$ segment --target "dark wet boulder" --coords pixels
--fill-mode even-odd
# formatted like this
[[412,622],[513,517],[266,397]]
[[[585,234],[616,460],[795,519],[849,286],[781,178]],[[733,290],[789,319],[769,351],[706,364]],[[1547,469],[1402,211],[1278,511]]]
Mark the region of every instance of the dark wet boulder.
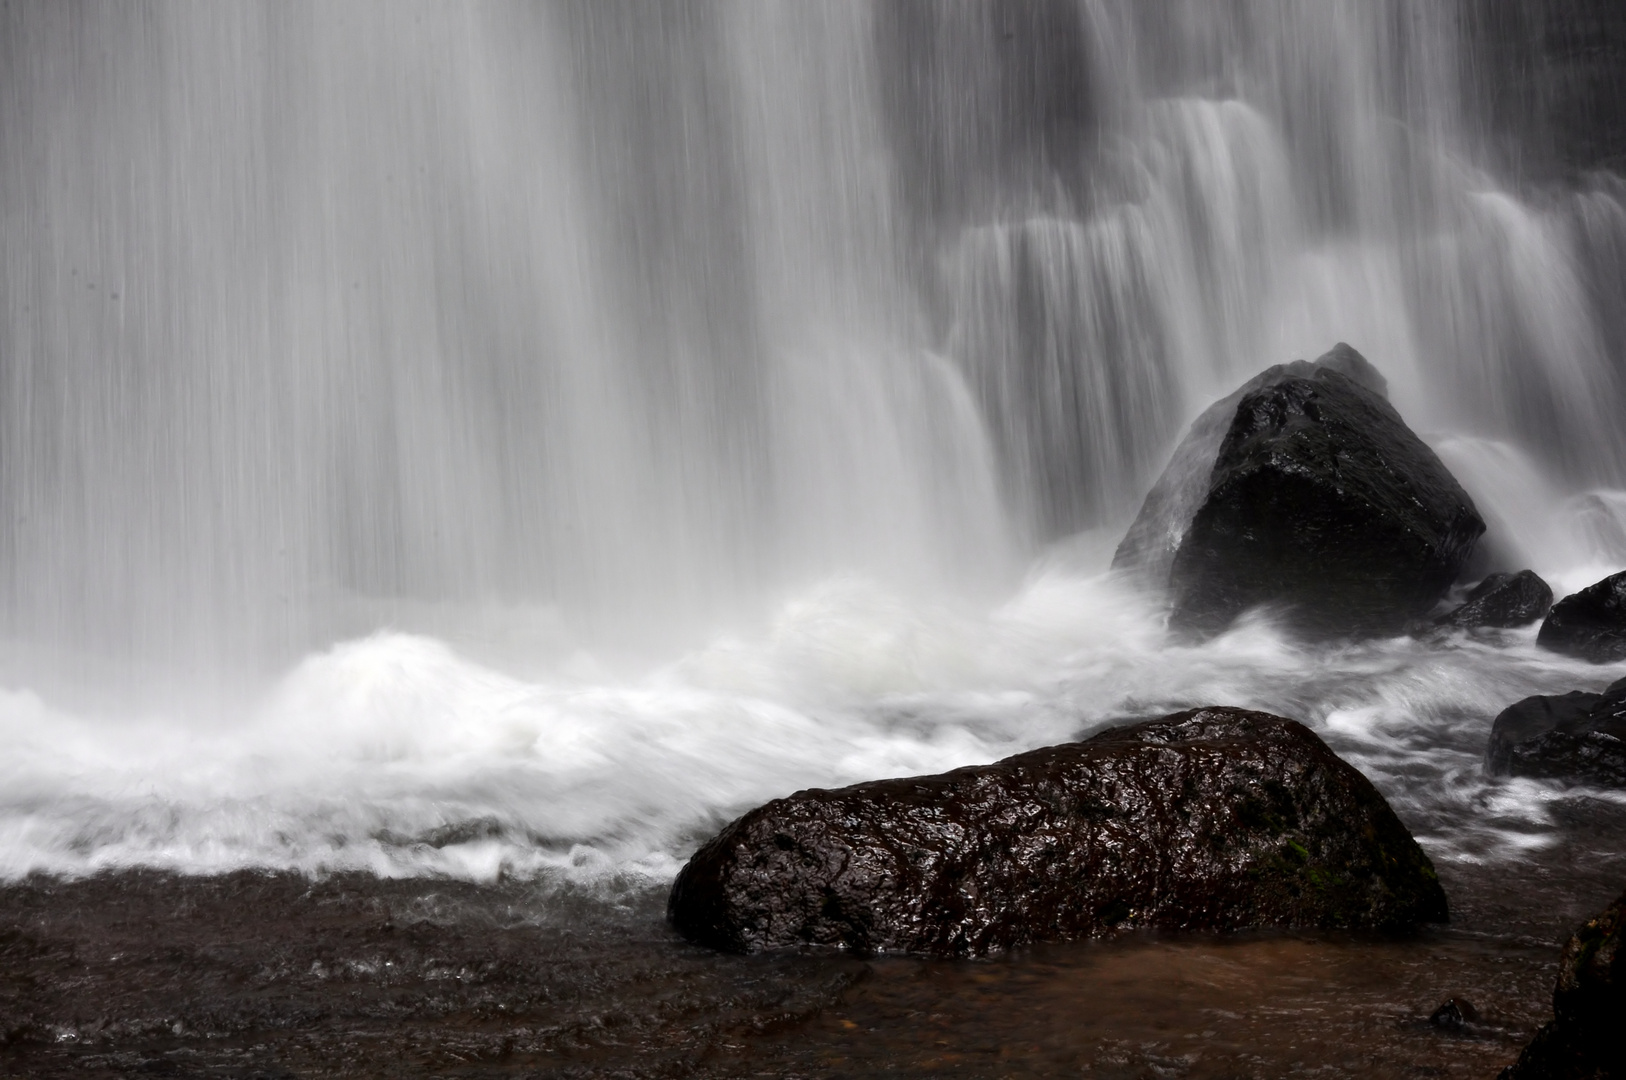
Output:
[[1564,945],[1554,995],[1554,1020],[1541,1028],[1513,1065],[1502,1071],[1499,1080],[1618,1080],[1626,1077],[1626,1039],[1622,1022],[1626,1013],[1626,897],[1622,896],[1582,927]]
[[673,885],[667,913],[675,928],[692,941],[733,952],[813,944],[871,954],[982,955],[1032,942],[1074,939],[1128,929],[1229,930],[1253,927],[1404,927],[1447,918],[1446,900],[1429,861],[1375,787],[1304,726],[1276,715],[1211,707],[1109,730],[1094,737],[940,775],[871,782],[837,790],[808,790],[767,804],[736,820],[693,856]]
[[1114,567],[1169,590],[1172,628],[1204,635],[1222,631],[1242,612],[1258,606],[1277,607],[1298,630],[1319,638],[1397,633],[1434,607],[1457,578],[1485,527],[1471,500],[1434,453],[1407,426],[1380,391],[1381,378],[1356,351],[1342,344],[1313,364],[1302,362],[1270,369],[1198,418],[1115,554]]
[[1548,584],[1531,570],[1523,570],[1516,574],[1494,573],[1482,580],[1469,594],[1461,605],[1436,619],[1436,625],[1464,628],[1514,628],[1528,625],[1542,619],[1552,607],[1553,593]]
[[1173,561],[1193,518],[1207,496],[1217,456],[1244,397],[1290,378],[1309,378],[1322,369],[1336,371],[1386,399],[1387,381],[1364,357],[1346,343],[1340,343],[1316,361],[1300,360],[1270,367],[1204,411],[1194,422],[1144,501],[1143,506],[1115,552],[1112,569],[1132,575],[1151,587],[1166,590]]
[[1476,1009],[1466,998],[1452,997],[1440,1005],[1429,1017],[1429,1023],[1435,1027],[1451,1031],[1463,1031],[1478,1023],[1479,1015]]
[[1538,634],[1538,644],[1551,650],[1597,663],[1609,663],[1626,659],[1626,570],[1565,598],[1552,607]]
[[1565,780],[1609,786],[1626,786],[1626,678],[1609,686],[1603,693],[1574,692],[1553,696],[1535,696],[1521,700],[1498,715],[1493,725],[1487,756],[1487,769],[1493,774]]

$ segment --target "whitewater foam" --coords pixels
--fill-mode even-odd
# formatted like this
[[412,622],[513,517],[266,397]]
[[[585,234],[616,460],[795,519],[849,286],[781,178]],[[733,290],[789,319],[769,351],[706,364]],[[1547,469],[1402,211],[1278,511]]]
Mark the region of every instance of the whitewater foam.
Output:
[[1488,781],[1480,763],[1492,716],[1527,694],[1598,688],[1622,674],[1536,649],[1533,628],[1314,647],[1294,643],[1261,614],[1201,646],[1165,642],[1161,610],[1111,576],[1045,563],[1013,598],[989,611],[909,602],[865,579],[833,578],[787,601],[762,633],[729,636],[635,678],[515,677],[427,636],[384,631],[307,657],[240,715],[197,720],[70,713],[26,690],[0,693],[0,875],[12,879],[37,871],[68,875],[139,866],[196,874],[255,868],[492,880],[506,874],[611,891],[666,882],[689,852],[736,813],[794,789],[945,770],[1080,736],[1112,723],[1208,703],[1260,708],[1303,719],[1376,782],[1439,858],[1510,859],[1543,843],[1559,788],[1531,781]]

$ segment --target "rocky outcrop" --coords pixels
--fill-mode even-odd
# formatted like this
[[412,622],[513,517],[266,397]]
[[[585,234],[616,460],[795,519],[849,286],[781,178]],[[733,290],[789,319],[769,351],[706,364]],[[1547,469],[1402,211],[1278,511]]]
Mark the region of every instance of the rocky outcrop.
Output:
[[1236,415],[1237,407],[1245,396],[1293,377],[1311,377],[1321,369],[1335,370],[1384,398],[1388,388],[1384,377],[1353,348],[1341,342],[1317,361],[1296,361],[1271,367],[1204,411],[1193,424],[1147,496],[1140,511],[1115,552],[1112,569],[1134,576],[1150,587],[1166,590],[1173,561],[1196,513],[1207,496],[1216,458]]
[[1523,570],[1516,574],[1494,573],[1482,580],[1468,595],[1463,604],[1436,619],[1437,625],[1461,628],[1514,628],[1528,625],[1542,619],[1553,605],[1553,592],[1548,584],[1531,570]]
[[1289,719],[1237,709],[1209,707],[1111,730],[1095,737],[941,775],[872,782],[837,790],[808,790],[767,804],[741,817],[695,854],[676,879],[667,909],[674,927],[692,941],[734,952],[812,944],[870,953],[981,955],[1036,941],[1073,939],[1131,928],[1226,930],[1250,927],[1404,927],[1447,918],[1446,900],[1428,860],[1377,790],[1306,728]]
[[1581,692],[1525,698],[1502,712],[1494,722],[1487,757],[1487,768],[1492,774],[1566,780],[1610,786],[1626,786],[1626,679],[1621,679],[1600,694]]
[[1621,897],[1583,926],[1564,945],[1554,996],[1554,1020],[1540,1029],[1515,1064],[1502,1071],[1499,1080],[1615,1080],[1626,1077],[1626,1038],[1622,1037],[1622,1019],[1626,1017],[1626,952],[1622,929],[1626,929],[1626,895]]
[[1263,605],[1278,607],[1296,628],[1318,638],[1396,633],[1434,607],[1457,577],[1485,526],[1472,502],[1435,454],[1411,431],[1383,396],[1381,378],[1356,351],[1342,344],[1313,364],[1299,362],[1270,369],[1198,418],[1119,547],[1113,566],[1170,591],[1172,628],[1206,635],[1223,630],[1244,610]]
[[1538,634],[1537,643],[1542,647],[1597,663],[1609,663],[1626,659],[1626,572],[1620,572],[1564,599],[1551,608]]

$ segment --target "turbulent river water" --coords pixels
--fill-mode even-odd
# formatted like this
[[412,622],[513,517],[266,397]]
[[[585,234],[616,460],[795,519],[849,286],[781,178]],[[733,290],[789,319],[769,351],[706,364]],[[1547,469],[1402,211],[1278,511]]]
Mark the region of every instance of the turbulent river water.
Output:
[[[1490,719],[1523,695],[1602,687],[1626,673],[1538,650],[1534,628],[1320,646],[1294,641],[1261,612],[1201,646],[1169,641],[1161,605],[1106,572],[1113,546],[1192,417],[1263,367],[1351,342],[1387,376],[1394,404],[1469,489],[1489,526],[1475,570],[1536,568],[1562,596],[1626,565],[1626,185],[1584,123],[1626,29],[1605,5],[1479,0],[1130,0],[470,4],[277,2],[0,5],[0,837],[16,968],[67,987],[52,950],[75,942],[116,1016],[66,991],[15,1032],[53,1032],[61,1069],[186,1063],[185,1031],[215,1026],[256,1068],[255,1025],[284,1029],[341,985],[440,987],[435,948],[481,970],[475,931],[557,962],[565,990],[525,998],[534,1045],[498,1034],[492,996],[445,1007],[419,1068],[452,1072],[459,1037],[474,1060],[616,1069],[614,1045],[729,1075],[765,1054],[774,1071],[1035,1072],[1088,1065],[1106,1075],[1272,1075],[1309,1062],[1363,1076],[1493,1068],[1539,1020],[1556,939],[1625,882],[1626,797],[1484,774]],[[976,763],[1200,703],[1257,707],[1304,720],[1379,786],[1440,868],[1459,920],[1422,944],[1298,937],[1079,946],[971,966],[809,959],[738,963],[688,954],[659,926],[659,898],[687,854],[737,812],[789,791]],[[230,961],[290,993],[275,1024],[244,1006],[228,1020],[141,994],[187,977],[116,965],[163,937],[200,973],[212,962],[186,942],[263,902],[266,940]],[[1452,992],[1487,995],[1502,1012],[1475,1039],[1441,1044],[1412,1015]],[[366,921],[385,907],[435,940],[386,973]],[[271,1052],[300,1074],[401,1015]],[[566,995],[625,1037],[536,1004]],[[107,913],[128,902],[154,914],[147,940]],[[305,933],[333,933],[334,954],[298,954]]]

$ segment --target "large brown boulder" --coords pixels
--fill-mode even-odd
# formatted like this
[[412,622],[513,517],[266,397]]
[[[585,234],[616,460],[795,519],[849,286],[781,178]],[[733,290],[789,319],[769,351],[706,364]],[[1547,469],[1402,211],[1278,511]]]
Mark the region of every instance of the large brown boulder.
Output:
[[1626,952],[1623,947],[1626,930],[1626,895],[1622,895],[1600,914],[1581,927],[1565,945],[1560,958],[1560,970],[1554,992],[1554,1020],[1541,1028],[1515,1064],[1502,1071],[1500,1080],[1621,1080],[1626,1077]]
[[668,909],[671,922],[689,940],[740,952],[807,944],[871,953],[980,955],[1036,941],[1074,939],[1140,926],[1173,930],[1229,930],[1253,927],[1403,927],[1447,918],[1446,900],[1428,859],[1371,783],[1295,720],[1233,708],[1205,708],[1107,731],[1094,737],[940,775],[865,783],[838,790],[807,790],[762,806],[734,822],[693,856],[674,883]]
[[1355,350],[1341,343],[1320,360],[1273,367],[1200,416],[1120,545],[1113,566],[1141,575],[1170,594],[1172,628],[1199,634],[1222,632],[1240,613],[1260,605],[1277,608],[1301,631],[1317,638],[1393,634],[1431,610],[1457,578],[1485,527],[1471,500],[1432,450],[1411,431],[1383,395],[1381,378]]

